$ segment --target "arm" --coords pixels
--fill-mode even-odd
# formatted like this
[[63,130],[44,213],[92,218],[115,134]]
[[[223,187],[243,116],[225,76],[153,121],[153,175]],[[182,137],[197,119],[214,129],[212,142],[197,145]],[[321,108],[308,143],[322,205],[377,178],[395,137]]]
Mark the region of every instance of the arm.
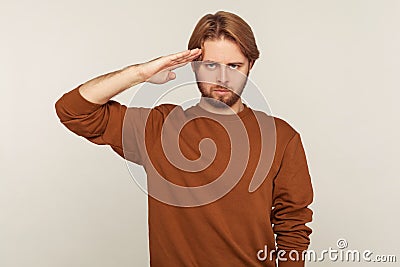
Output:
[[141,83],[146,80],[141,72],[141,65],[133,65],[110,73],[108,73],[100,76],[88,81],[80,86],[79,89],[80,94],[87,100],[93,103],[100,104],[104,104],[108,102],[111,98],[120,93],[131,87]]
[[120,70],[105,74],[88,81],[81,86],[80,85],[79,91],[84,98],[93,103],[104,104],[114,96],[131,87],[146,81],[158,84],[165,83],[175,78],[175,73],[171,72],[176,68],[182,66],[193,60],[201,54],[201,49],[193,49],[157,58],[145,63],[129,66]]
[[[96,144],[102,145],[106,144],[111,146],[118,154],[124,157],[122,141],[122,133],[125,114],[129,109],[131,126],[129,134],[133,134],[132,140],[139,138],[144,128],[146,113],[151,109],[141,108],[129,108],[111,99],[110,98],[130,87],[145,81],[156,83],[164,83],[176,77],[172,70],[178,67],[186,64],[198,56],[202,50],[194,49],[166,56],[160,57],[145,63],[131,66],[95,78],[83,84],[64,94],[55,104],[56,113],[62,123],[70,130],[78,135],[83,137]],[[140,142],[130,141],[129,148],[137,152],[139,148],[138,143]],[[141,161],[139,153],[135,153],[133,161],[137,163]]]
[[[294,136],[289,141],[285,149],[280,169],[274,181],[273,205],[272,218],[273,228],[276,235],[276,239],[278,250],[285,250],[284,254],[280,256],[286,260],[278,261],[278,267],[297,267],[304,266],[304,261],[301,260],[302,251],[307,250],[310,242],[309,236],[312,230],[304,224],[312,221],[312,211],[307,207],[312,203],[313,197],[313,191],[304,148],[303,148],[300,135],[296,132]],[[299,256],[300,261],[293,261],[289,256],[291,250],[297,251]],[[291,258],[295,258],[297,256],[294,251]]]

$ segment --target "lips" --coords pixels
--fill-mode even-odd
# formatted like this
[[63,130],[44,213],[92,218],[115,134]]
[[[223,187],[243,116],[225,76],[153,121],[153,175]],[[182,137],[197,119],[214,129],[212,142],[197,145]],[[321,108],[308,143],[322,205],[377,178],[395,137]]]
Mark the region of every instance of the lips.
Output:
[[212,90],[214,91],[223,93],[221,92],[227,92],[231,91],[225,88],[222,88],[218,87]]
[[217,89],[213,90],[215,94],[220,95],[226,95],[230,93],[230,90],[224,89]]

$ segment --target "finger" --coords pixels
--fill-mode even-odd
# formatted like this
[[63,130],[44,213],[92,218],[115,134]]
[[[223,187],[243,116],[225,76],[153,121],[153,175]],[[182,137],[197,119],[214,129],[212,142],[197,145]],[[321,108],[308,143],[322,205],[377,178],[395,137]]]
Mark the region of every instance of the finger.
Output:
[[169,72],[168,75],[168,79],[170,80],[174,80],[176,78],[176,74],[173,72]]
[[186,56],[190,55],[191,50],[188,49],[188,50],[183,51],[176,53],[168,55],[165,57],[169,60],[178,60],[185,57]]
[[166,69],[172,70],[177,68],[183,66],[192,61],[201,55],[201,49],[194,49],[190,51],[192,54],[187,57],[185,57],[179,60],[177,60],[171,63],[171,66]]
[[[166,68],[168,69],[172,67],[175,68],[182,66],[187,63],[191,61],[197,57],[201,54],[201,49],[194,49],[190,50],[186,50],[182,52],[177,53],[162,57],[161,61],[163,61],[162,65],[163,67],[161,68]],[[178,65],[181,64],[183,65]]]
[[186,65],[186,64],[194,61],[197,57],[191,57],[193,58],[188,58],[188,59],[172,63],[168,68],[175,68],[180,67]]
[[175,62],[178,61],[182,61],[186,60],[191,57],[197,55],[199,55],[201,53],[201,49],[197,48],[190,50],[176,54],[171,57],[171,60]]
[[191,61],[199,57],[200,55],[201,57],[202,52],[201,54],[201,49],[200,52],[196,53],[192,55],[188,58],[188,61]]
[[181,59],[175,60],[171,63],[175,64],[179,64],[185,62],[189,62],[193,60],[201,55],[201,52],[198,51],[186,57],[181,58]]
[[171,69],[175,69],[175,68],[183,66],[190,62],[191,62],[199,56],[201,55],[199,54],[195,54],[191,56],[191,57],[183,59],[183,60],[173,62],[168,68]]

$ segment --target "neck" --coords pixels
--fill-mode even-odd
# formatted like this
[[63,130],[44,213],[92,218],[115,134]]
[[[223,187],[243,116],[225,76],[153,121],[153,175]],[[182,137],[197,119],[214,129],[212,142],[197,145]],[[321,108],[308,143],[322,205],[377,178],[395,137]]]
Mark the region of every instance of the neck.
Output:
[[239,98],[237,102],[230,107],[227,106],[223,108],[219,108],[214,106],[208,102],[202,97],[200,100],[199,105],[199,106],[208,111],[213,113],[222,114],[233,114],[238,113],[244,109],[244,106],[240,98]]

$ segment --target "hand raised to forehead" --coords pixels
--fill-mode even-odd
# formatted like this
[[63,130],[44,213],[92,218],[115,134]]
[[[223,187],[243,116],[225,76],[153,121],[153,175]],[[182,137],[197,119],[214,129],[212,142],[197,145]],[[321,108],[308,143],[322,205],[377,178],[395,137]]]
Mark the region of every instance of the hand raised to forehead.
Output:
[[176,74],[172,70],[183,66],[192,61],[201,55],[201,49],[195,48],[197,49],[188,50],[164,56],[159,57],[144,63],[140,65],[142,74],[145,81],[156,84],[162,84],[167,82],[176,78]]

